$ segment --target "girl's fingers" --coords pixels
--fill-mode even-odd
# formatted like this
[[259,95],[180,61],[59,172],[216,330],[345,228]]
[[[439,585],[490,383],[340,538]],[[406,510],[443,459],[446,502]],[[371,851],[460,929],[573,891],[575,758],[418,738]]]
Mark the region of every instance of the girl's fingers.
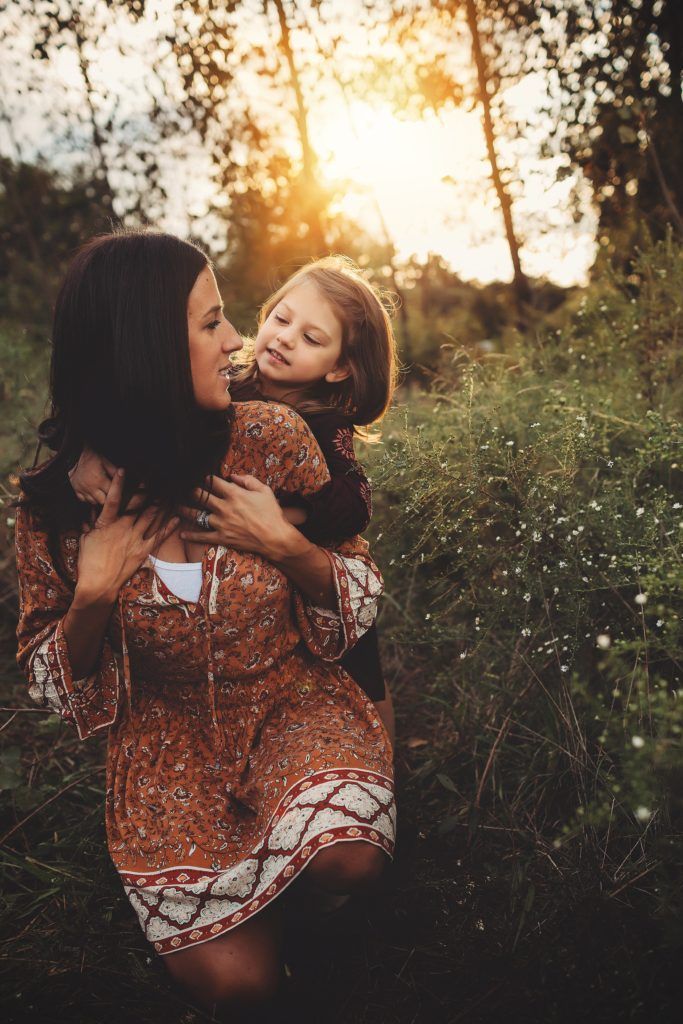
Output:
[[101,461],[102,467],[109,478],[112,480],[117,471],[117,467],[103,456]]
[[101,488],[96,490],[93,494],[92,499],[87,499],[92,501],[92,503],[102,506],[106,500],[106,491]]
[[101,526],[112,524],[118,518],[124,482],[124,469],[118,469],[107,492],[98,521]]

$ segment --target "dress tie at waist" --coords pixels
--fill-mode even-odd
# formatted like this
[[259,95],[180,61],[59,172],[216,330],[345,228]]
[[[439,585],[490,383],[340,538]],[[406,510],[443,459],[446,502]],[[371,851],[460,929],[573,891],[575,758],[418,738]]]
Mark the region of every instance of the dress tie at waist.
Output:
[[[206,637],[208,657],[208,666],[207,673],[209,710],[216,749],[222,753],[226,747],[224,731],[219,727],[216,702],[215,671],[213,652],[211,641],[210,612],[207,606],[203,605],[204,620],[206,631]],[[121,639],[123,670],[123,681],[128,714],[132,727],[132,682],[129,651],[126,636],[122,595],[120,591],[117,599],[121,633]]]

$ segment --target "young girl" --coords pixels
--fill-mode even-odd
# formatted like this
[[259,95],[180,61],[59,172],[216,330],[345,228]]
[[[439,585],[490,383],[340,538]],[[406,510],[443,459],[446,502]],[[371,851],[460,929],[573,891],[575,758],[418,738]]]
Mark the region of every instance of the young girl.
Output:
[[[363,429],[379,421],[390,405],[396,378],[395,342],[391,322],[378,291],[369,284],[352,261],[342,256],[329,256],[305,265],[265,302],[260,314],[258,333],[231,376],[230,389],[236,401],[271,400],[291,404],[307,423],[318,442],[327,463],[331,480],[311,498],[281,492],[277,495],[288,519],[313,543],[342,540],[365,531],[371,516],[371,488],[353,450],[354,433],[373,441]],[[391,698],[383,677],[374,625],[340,661],[343,666],[374,703],[394,744],[394,724]],[[115,469],[92,452],[85,453],[70,477],[79,499],[100,502]],[[182,537],[189,541],[221,540],[202,531],[184,531]]]

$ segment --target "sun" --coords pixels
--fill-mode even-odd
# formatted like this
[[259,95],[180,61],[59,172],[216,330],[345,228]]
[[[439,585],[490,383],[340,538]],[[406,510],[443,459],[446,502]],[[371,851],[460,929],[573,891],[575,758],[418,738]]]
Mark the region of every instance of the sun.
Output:
[[[453,108],[415,120],[397,116],[389,106],[356,101],[347,105],[341,101],[322,104],[312,113],[312,138],[323,178],[342,191],[336,208],[385,241],[385,229],[401,260],[416,256],[423,261],[431,253],[438,253],[464,278],[484,282],[511,279],[511,264],[498,202],[491,186],[490,168],[479,112]],[[529,273],[550,276],[565,285],[582,279],[593,259],[592,233],[589,226],[579,234],[571,229],[526,252]],[[524,218],[542,214],[556,217],[565,198],[553,185],[554,171],[529,164],[528,183],[520,207]],[[524,223],[520,225],[520,237],[525,238]]]

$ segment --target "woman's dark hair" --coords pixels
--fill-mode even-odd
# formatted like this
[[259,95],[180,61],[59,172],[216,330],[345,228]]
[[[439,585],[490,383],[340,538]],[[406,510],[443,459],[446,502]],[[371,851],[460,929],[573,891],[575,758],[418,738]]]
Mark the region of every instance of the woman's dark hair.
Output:
[[204,411],[194,402],[187,327],[188,298],[201,271],[211,264],[199,247],[171,235],[148,231],[124,231],[95,237],[85,244],[71,262],[56,302],[53,325],[51,372],[51,414],[39,427],[39,439],[56,453],[49,461],[21,475],[21,484],[26,500],[62,527],[83,518],[83,507],[75,499],[66,475],[86,445],[126,470],[126,493],[143,486],[148,501],[169,509],[188,498],[192,488],[217,469],[229,443],[231,417],[224,411]]

